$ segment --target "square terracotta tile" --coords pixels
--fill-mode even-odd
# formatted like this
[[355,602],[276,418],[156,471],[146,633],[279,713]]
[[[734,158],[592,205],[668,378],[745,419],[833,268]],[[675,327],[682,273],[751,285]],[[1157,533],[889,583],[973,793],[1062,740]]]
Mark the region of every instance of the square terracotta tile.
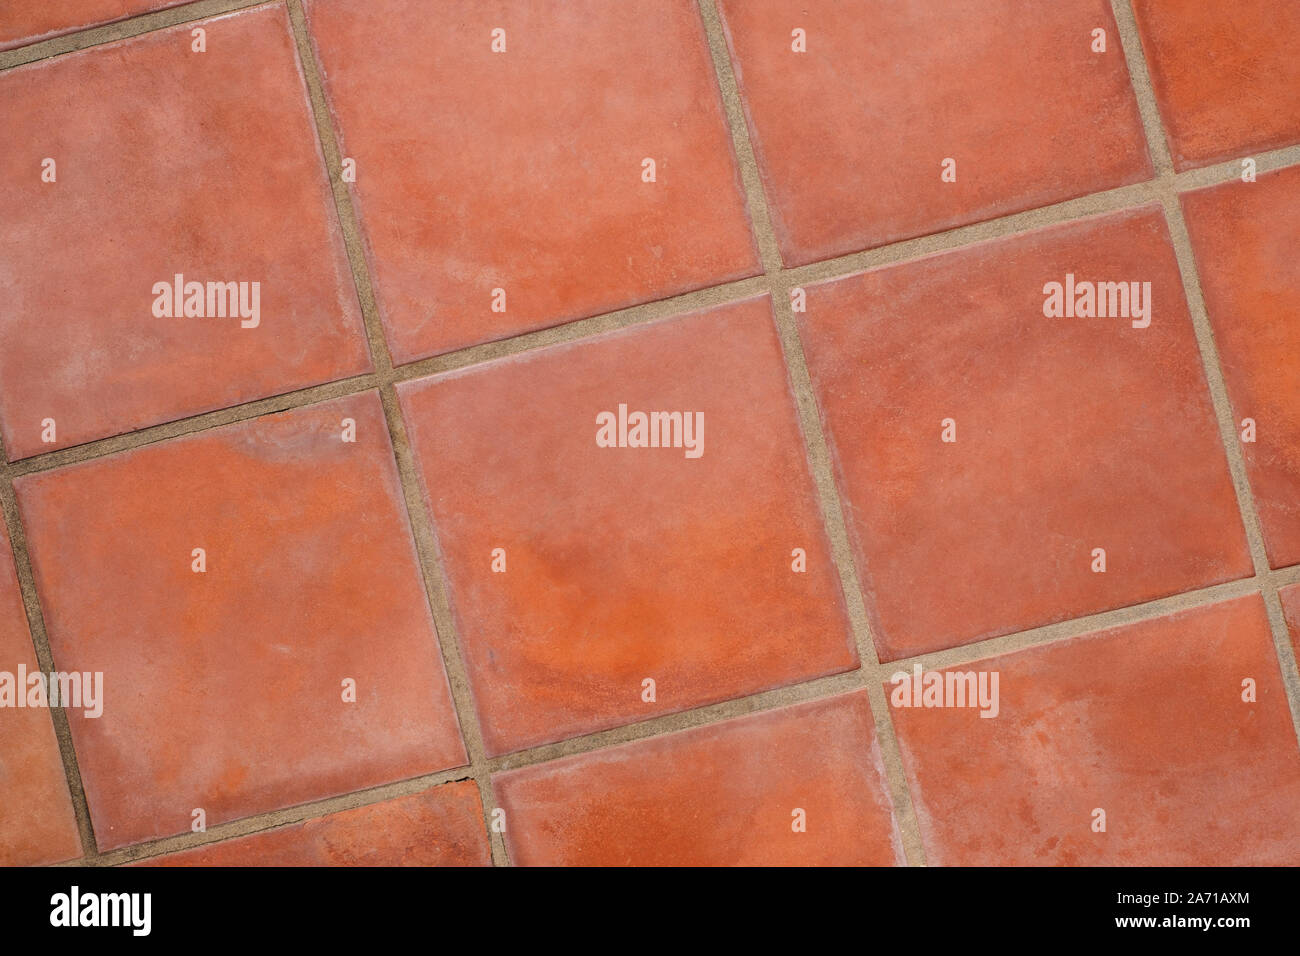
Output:
[[[0,162],[0,420],[9,456],[19,458],[367,371],[370,366],[356,297],[285,10],[279,4],[205,21],[206,53],[192,53],[191,24],[30,64],[0,74],[0,128],[7,132]],[[182,302],[168,292],[182,275]]]
[[[1251,575],[1253,570],[1168,231],[1158,207],[1150,206],[989,242],[808,288],[806,313],[798,316],[881,657],[894,660]],[[1151,283],[1138,288],[1147,318],[1131,316],[1106,318],[1048,317],[1048,284],[1077,281],[1075,303],[1089,283]]]
[[[19,479],[16,488],[56,667],[104,673],[104,712],[98,720],[69,715],[98,845],[103,849],[191,830],[192,810],[204,809],[207,825],[461,765],[465,757],[415,553],[382,408],[374,392],[238,424]],[[345,419],[355,423],[355,442],[343,441]]]
[[986,720],[970,707],[893,707],[893,716],[929,865],[1295,865],[1300,862],[1300,755],[1262,601],[1255,595],[972,663],[956,670],[998,672],[998,714]]
[[513,864],[558,866],[889,865],[905,863],[865,691],[801,704],[494,775],[494,791],[506,815],[506,841]]
[[378,803],[314,818],[304,822],[167,855],[142,865],[184,866],[491,866],[491,857],[477,785],[470,781],[462,781]]
[[1300,167],[1261,175],[1255,183],[1231,183],[1181,196],[1209,317],[1211,322],[1270,562],[1275,568],[1300,562],[1300,321]]
[[1230,4],[1198,0],[1132,0],[1154,89],[1177,170],[1182,170],[1240,156],[1254,150],[1266,150],[1300,142],[1300,62],[1294,52],[1300,41],[1300,6],[1292,0],[1234,0]]
[[5,0],[3,14],[0,18],[0,50],[17,47],[132,16],[182,4],[189,0]]
[[[755,274],[760,269],[704,30],[696,0],[452,0],[432,6],[422,0],[307,0],[306,9],[345,155],[356,161],[355,190],[379,307],[395,362],[403,362]],[[645,182],[645,159],[653,160],[655,182]]]
[[[1117,31],[1108,0],[1015,0],[992,10],[984,0],[915,0],[905,3],[846,3],[839,0],[720,0],[719,4],[781,252],[786,264],[803,264],[991,218],[1150,178],[1152,170]],[[1106,52],[1092,53],[1094,29],[1106,31]],[[955,160],[955,182],[943,180],[947,160]]]
[[[767,298],[762,298],[532,352],[404,384],[398,391],[432,514],[485,745],[495,755],[852,668],[857,662]],[[631,447],[651,435],[637,414],[679,413],[680,427],[656,418],[658,447]],[[604,439],[628,447],[601,447]]]
[[27,678],[41,670],[34,652],[8,541],[0,522],[0,808],[0,866],[55,864],[81,855],[78,831],[49,707],[26,707],[30,686]]

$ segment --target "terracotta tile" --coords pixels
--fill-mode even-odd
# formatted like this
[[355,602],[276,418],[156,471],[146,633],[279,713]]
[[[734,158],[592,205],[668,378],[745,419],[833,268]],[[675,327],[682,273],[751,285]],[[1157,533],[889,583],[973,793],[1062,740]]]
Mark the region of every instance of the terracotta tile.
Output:
[[8,687],[0,689],[0,811],[0,866],[27,865],[59,862],[81,856],[77,826],[49,709],[18,707],[15,692],[25,701],[29,687],[24,676],[41,671],[33,649],[8,540],[0,522],[0,681]]
[[[204,808],[207,825],[460,765],[465,761],[379,401],[371,392],[17,479],[16,487],[54,658],[62,668],[104,672],[104,716],[90,721],[73,712],[69,716],[97,839],[102,849],[190,830],[192,809]],[[342,441],[342,420],[355,421],[356,442]],[[194,572],[194,548],[205,549],[205,572]],[[355,703],[344,702],[343,681],[356,681]]]
[[[1262,601],[1256,595],[966,665],[961,670],[999,672],[999,713],[987,720],[972,708],[893,708],[893,716],[929,865],[1296,865],[1300,860],[1300,756]],[[1255,681],[1255,702],[1243,702],[1245,678]],[[1093,832],[1096,808],[1105,811],[1105,832]]]
[[[422,0],[308,0],[306,7],[345,153],[358,164],[355,190],[383,321],[395,361],[402,362],[755,274],[759,266],[703,26],[695,0],[448,0],[434,11]],[[642,182],[645,158],[655,160],[655,183]],[[504,30],[505,52],[492,52],[493,30]],[[505,290],[504,311],[493,311],[495,289]]]
[[[1106,0],[1076,0],[1066,3],[1012,0],[993,14],[984,0],[916,0],[906,3],[844,3],[837,0],[720,0],[720,6],[781,253],[788,264],[802,264],[1039,206],[1150,178],[1153,172],[1110,5]],[[1106,30],[1106,53],[1093,53],[1092,30]],[[793,52],[795,29],[806,31],[806,53]],[[943,182],[943,163],[956,161],[956,182]]]
[[1183,195],[1182,200],[1209,317],[1213,328],[1239,438],[1249,435],[1248,417],[1254,421],[1254,440],[1240,443],[1259,515],[1268,556],[1274,568],[1300,563],[1300,378],[1296,371],[1300,364],[1300,256],[1300,167],[1260,176],[1256,183],[1232,183]]
[[[506,810],[506,841],[515,865],[888,865],[905,863],[866,696],[862,691],[761,713],[496,775],[492,781],[500,806]],[[802,810],[803,832],[795,832],[796,810]]]
[[[502,753],[851,668],[857,663],[769,307],[764,298],[533,352],[405,384],[398,391],[433,514],[464,654],[489,753]],[[683,447],[597,447],[599,413],[617,415],[620,404],[632,412],[686,412],[683,422],[704,418],[698,457]],[[806,571],[795,573],[794,549],[806,551]],[[655,702],[643,701],[643,680],[655,681]],[[493,572],[495,548],[504,551],[505,573]]]
[[491,866],[491,858],[477,786],[471,781],[463,781],[378,803],[331,814],[300,823],[165,856],[142,865],[181,866]]
[[1182,170],[1240,156],[1252,150],[1265,150],[1300,142],[1300,63],[1293,52],[1300,41],[1300,7],[1292,0],[1235,0],[1231,4],[1207,3],[1202,0],[1132,0],[1152,81],[1176,168]]
[[144,13],[180,5],[188,0],[5,0],[3,15],[0,19],[0,50],[22,46],[53,37]]
[[1300,583],[1279,589],[1279,594],[1286,622],[1292,638],[1292,642],[1298,654],[1300,654]]
[[[882,659],[904,657],[1251,575],[1253,570],[1167,228],[1158,208],[1151,206],[975,246],[809,288],[802,324],[805,348],[849,519],[850,531]],[[1150,326],[1133,328],[1140,318],[1047,318],[1046,283],[1065,283],[1069,274],[1081,282],[1151,282]],[[1094,572],[1094,549],[1105,549],[1105,572]],[[948,418],[955,423],[955,443],[942,441]]]
[[[0,321],[0,420],[9,456],[22,457],[362,372],[369,368],[360,315],[285,11],[277,5],[206,21],[206,53],[193,53],[189,25],[34,63],[0,74],[0,126],[8,134],[0,158],[0,291],[6,306]],[[177,274],[196,283],[244,282],[251,316],[253,282],[259,283],[256,316],[165,318],[154,283],[174,283]],[[53,158],[55,182],[42,182],[42,164]],[[55,442],[41,441],[47,417],[55,421]]]

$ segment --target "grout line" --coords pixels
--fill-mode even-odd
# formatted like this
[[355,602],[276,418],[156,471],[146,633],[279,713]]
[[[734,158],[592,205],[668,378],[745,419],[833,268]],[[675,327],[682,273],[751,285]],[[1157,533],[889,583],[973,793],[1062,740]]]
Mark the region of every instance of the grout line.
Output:
[[1258,593],[1263,588],[1258,577],[1246,577],[1119,608],[1096,612],[944,649],[928,652],[890,662],[891,672],[910,669],[918,663],[926,670],[956,667],[1058,642],[1147,621]]
[[[0,508],[7,531],[29,631],[38,665],[48,675],[56,670],[32,573],[25,533],[18,510],[11,468],[0,463]],[[84,856],[92,859],[98,856],[98,849],[66,711],[62,706],[48,708],[57,740]]]
[[311,386],[189,417],[20,459],[7,465],[8,470],[16,477],[101,458],[168,440],[280,412],[288,411],[375,389],[379,383],[375,375],[368,373],[315,386]]
[[[1237,433],[1237,427],[1212,327],[1204,300],[1197,266],[1174,177],[1166,174],[1157,189],[1175,251],[1213,405],[1259,587],[1263,595],[1285,694],[1290,708],[1293,729],[1300,744],[1300,680],[1295,655],[1270,567],[1254,497]],[[1130,0],[1110,0],[1116,14],[1134,88],[1141,108],[1145,133],[1158,169],[1169,173],[1172,169],[1167,137],[1155,99]]]
[[1163,179],[1173,175],[1173,163],[1146,61],[1136,21],[1129,0],[1110,0],[1125,58],[1130,82],[1135,94],[1150,155],[1158,179]]
[[326,164],[371,347],[382,404],[406,506],[408,522],[413,534],[428,600],[460,730],[469,762],[470,773],[479,788],[485,832],[489,836],[493,865],[501,866],[509,863],[503,836],[493,830],[491,817],[495,804],[486,767],[486,754],[464,662],[460,653],[457,629],[445,590],[443,569],[394,386],[395,376],[374,296],[359,225],[350,195],[339,174],[341,153],[324,90],[320,65],[316,60],[300,0],[287,0],[290,19],[310,99],[323,157]]
[[817,488],[824,529],[827,533],[859,659],[854,683],[867,689],[874,723],[875,735],[906,860],[912,865],[925,866],[924,848],[882,682],[882,670],[865,606],[815,397],[790,301],[790,288],[795,284],[789,273],[783,273],[775,234],[761,187],[761,180],[745,120],[737,81],[726,46],[725,31],[714,0],[698,0],[701,11],[750,210],[768,282],[772,306],[804,440],[806,463]]
[[559,344],[564,344],[606,333],[754,298],[767,292],[767,281],[762,275],[733,281],[535,330],[413,361],[395,368],[396,381],[403,381],[434,374],[461,369],[481,363]]
[[[51,710],[85,853],[83,865],[118,864],[260,831],[468,778],[479,786],[494,864],[509,864],[503,838],[487,825],[493,801],[489,774],[863,687],[867,688],[908,860],[925,862],[883,687],[885,671],[953,666],[1262,591],[1298,738],[1300,734],[1300,680],[1277,594],[1278,587],[1300,583],[1300,566],[1270,569],[1177,193],[1236,179],[1238,159],[1175,173],[1129,0],[1111,0],[1157,178],[790,269],[783,269],[721,21],[713,0],[698,0],[765,275],[714,286],[393,367],[380,321],[351,194],[338,176],[340,150],[299,0],[285,2],[363,315],[375,372],[294,391],[7,463],[0,443],[0,499],[38,662],[47,671],[54,668],[13,487],[14,478],[345,395],[379,389],[428,596],[470,764],[464,767],[230,821],[205,833],[162,838],[101,854],[97,848],[66,715],[62,709]],[[1256,572],[1248,578],[883,664],[875,652],[816,404],[788,296],[790,288],[1101,213],[1115,212],[1154,201],[1162,202],[1169,224]],[[861,661],[859,668],[489,759],[484,751],[433,533],[394,389],[399,382],[770,292],[811,468]],[[0,54],[0,71],[184,23],[266,4],[266,0],[201,0],[59,36]],[[1260,173],[1300,164],[1300,144],[1254,155]]]
[[171,8],[145,13],[82,29],[76,30],[10,50],[0,52],[0,73],[28,63],[78,51],[182,24],[213,17],[247,8],[268,4],[272,0],[199,0]]
[[1237,433],[1237,424],[1229,398],[1218,352],[1202,293],[1189,235],[1178,197],[1171,191],[1164,199],[1164,212],[1169,225],[1203,362],[1251,556],[1265,603],[1283,685],[1291,713],[1293,730],[1300,745],[1300,674],[1274,579],[1271,573],[1257,510]]
[[317,135],[318,156],[327,174],[361,310],[371,356],[377,379],[381,384],[391,383],[393,366],[377,308],[357,216],[348,187],[341,179],[342,155],[322,80],[322,72],[314,51],[300,0],[287,0],[287,13],[295,43],[298,66],[307,89],[309,104]]
[[[230,821],[214,826],[202,833],[186,833],[130,845],[102,853],[91,865],[114,866],[137,862],[149,862],[167,854],[209,846],[246,836],[263,833],[360,807],[370,806],[405,796],[421,793],[445,784],[471,779],[462,767],[319,799]],[[73,866],[86,861],[69,861]]]

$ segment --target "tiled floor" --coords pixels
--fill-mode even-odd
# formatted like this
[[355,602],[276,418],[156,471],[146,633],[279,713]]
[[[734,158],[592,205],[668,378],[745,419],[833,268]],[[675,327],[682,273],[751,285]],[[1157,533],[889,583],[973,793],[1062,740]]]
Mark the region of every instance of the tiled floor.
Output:
[[1300,39],[1300,7],[1291,0],[1235,0],[1230,4],[1192,0],[1133,0],[1133,6],[1176,168],[1182,170],[1260,150],[1293,144],[1300,138],[1300,61],[1294,54]]
[[[906,657],[1252,575],[1252,565],[1169,235],[1159,207],[1142,206],[810,286],[800,325],[838,479],[844,491],[859,573],[869,594],[877,645],[884,660]],[[1150,327],[1136,329],[1128,319],[1045,320],[1042,310],[1044,278],[1141,276],[1152,284]],[[1106,572],[1093,571],[1095,548],[1106,550]],[[941,441],[947,419],[952,419],[955,442]]]
[[[0,21],[0,378],[0,864],[211,865],[1300,864],[1300,505],[1300,79],[1292,53],[1300,22],[1290,0],[1014,0],[995,18],[981,0],[854,4],[822,0],[204,0],[10,0]],[[52,670],[101,689],[100,704],[31,698],[26,675]]]
[[[774,206],[772,219],[785,263],[797,265],[1146,179],[1152,174],[1136,103],[1119,43],[1113,40],[1105,53],[1090,52],[1090,30],[1104,28],[1114,39],[1114,24],[1107,0],[1016,0],[995,13],[981,0],[945,0],[865,6],[836,0],[721,0],[720,6],[763,183]],[[954,160],[955,181],[940,181],[945,161]],[[806,52],[795,52],[792,31],[803,30]]]

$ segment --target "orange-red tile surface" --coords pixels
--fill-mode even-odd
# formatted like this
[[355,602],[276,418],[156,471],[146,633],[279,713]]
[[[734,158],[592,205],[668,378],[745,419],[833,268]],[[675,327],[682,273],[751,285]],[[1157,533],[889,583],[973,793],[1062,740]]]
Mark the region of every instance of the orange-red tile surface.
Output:
[[19,699],[27,700],[28,686],[20,674],[31,675],[40,670],[31,641],[8,541],[0,522],[0,865],[29,865],[59,862],[81,855],[78,832],[49,709],[18,707]]
[[484,866],[492,864],[477,786],[471,781],[463,781],[378,803],[343,811],[300,823],[146,861],[145,865],[178,866]]
[[1241,443],[1269,558],[1274,567],[1300,563],[1300,167],[1262,175],[1253,183],[1237,182],[1186,194],[1181,198],[1239,437],[1250,429],[1241,422],[1253,418],[1255,440]]
[[[992,9],[982,0],[915,0],[905,3],[851,3],[838,0],[721,0],[720,6],[781,251],[786,263],[801,264],[1146,179],[1151,173],[1142,128],[1110,6],[1106,0],[1015,0]],[[1107,30],[1107,52],[1091,52],[1093,29]],[[946,159],[956,160],[956,182],[941,181]],[[793,52],[795,29],[806,32],[806,53]]]
[[[506,811],[506,842],[515,865],[885,865],[904,862],[865,692],[797,705],[496,775],[492,781],[499,803]],[[805,830],[794,830],[800,809]]]
[[1252,150],[1265,150],[1300,142],[1300,61],[1295,52],[1300,40],[1300,5],[1293,0],[1233,0],[1229,3],[1203,0],[1134,0],[1133,4],[1151,77],[1176,168],[1181,170],[1243,155]]
[[0,50],[25,45],[73,31],[180,4],[188,0],[5,0],[0,12]]
[[[56,667],[105,673],[105,713],[96,721],[69,714],[98,844],[103,848],[189,831],[193,808],[206,809],[207,825],[459,765],[465,758],[421,580],[381,405],[370,392],[19,479],[16,488]],[[356,442],[341,441],[343,419],[356,421]],[[194,572],[194,548],[206,549],[206,572]],[[356,702],[343,701],[345,679],[356,681]]]
[[[457,0],[432,7],[423,0],[308,0],[307,11],[345,155],[357,161],[356,193],[381,316],[396,362],[438,353],[756,273],[759,266],[700,14],[695,0]],[[654,159],[656,182],[643,182],[643,159]],[[505,52],[492,52],[495,29],[504,31]],[[505,290],[504,311],[493,311],[494,289]]]
[[[489,752],[500,753],[851,668],[856,660],[766,297],[408,383],[398,390],[432,510],[473,691]],[[692,459],[684,447],[597,447],[597,416],[624,403],[631,412],[670,411],[703,413],[702,454]],[[806,572],[792,572],[794,548],[806,551]],[[493,572],[493,550],[505,550],[505,573]],[[642,700],[645,679],[655,680],[655,702]]]
[[[850,530],[881,656],[891,660],[1250,575],[1253,571],[1167,228],[1158,209],[1147,207],[968,248],[811,287],[801,320],[805,349],[848,513]],[[1130,318],[1047,318],[1044,285],[1065,282],[1068,273],[1083,281],[1150,281],[1153,310],[1149,328],[1134,328]],[[1106,572],[1093,572],[1093,550],[1105,549]],[[946,419],[955,421],[955,443],[942,442]]]
[[[990,719],[969,708],[892,709],[929,865],[1297,865],[1300,861],[1300,756],[1262,601],[1252,596],[966,665],[960,669],[999,672],[999,715]],[[1095,809],[1105,810],[1105,833],[1092,831]],[[1255,682],[1255,702],[1242,701],[1247,677]]]
[[1290,631],[1292,642],[1296,650],[1300,653],[1300,583],[1279,590],[1279,596],[1281,600],[1285,618]]
[[[6,142],[0,158],[0,423],[9,456],[17,458],[365,371],[369,368],[360,315],[285,10],[277,5],[206,21],[207,51],[193,53],[188,25],[32,64],[0,74],[0,124]],[[241,317],[156,317],[154,283],[172,283],[178,273],[188,282],[259,282],[258,326],[242,327]],[[55,419],[55,443],[41,441],[46,418]],[[55,182],[42,181],[43,159],[53,159]]]

